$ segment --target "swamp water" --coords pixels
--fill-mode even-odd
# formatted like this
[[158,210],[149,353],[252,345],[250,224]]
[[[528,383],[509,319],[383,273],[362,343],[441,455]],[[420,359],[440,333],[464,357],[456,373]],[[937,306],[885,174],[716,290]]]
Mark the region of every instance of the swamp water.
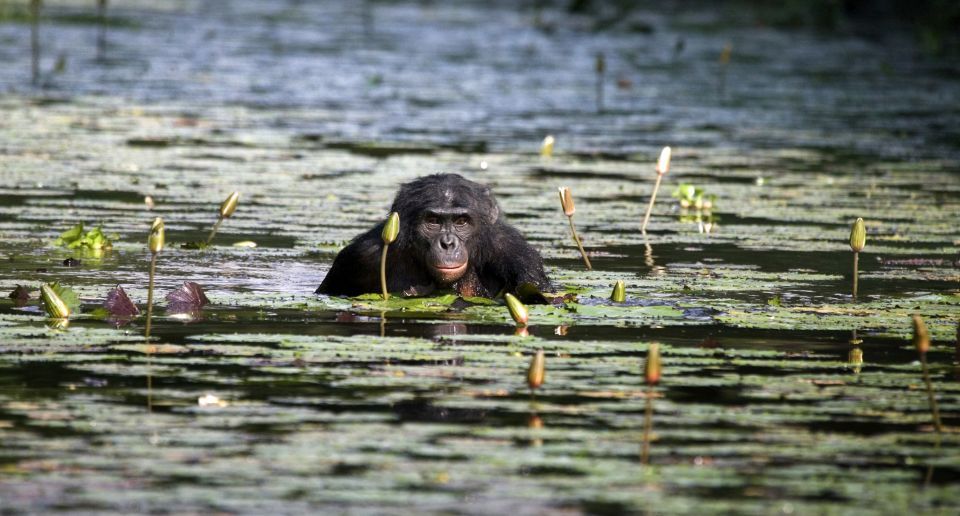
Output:
[[[158,10],[132,2],[112,2],[106,56],[95,57],[96,24],[77,22],[86,4],[48,2],[42,86],[30,90],[28,25],[1,24],[0,128],[0,292],[24,285],[35,292],[25,307],[0,298],[0,510],[7,512],[426,512],[782,512],[955,513],[960,505],[960,396],[953,345],[960,316],[957,215],[960,211],[960,105],[955,60],[922,56],[907,37],[883,45],[867,38],[772,30],[706,10],[637,11],[613,29],[595,31],[591,19],[484,4],[328,4],[237,1],[226,4],[183,1]],[[353,235],[382,219],[398,184],[443,169],[492,185],[508,218],[542,251],[558,291],[578,296],[567,304],[531,306],[530,337],[518,337],[503,305],[464,304],[447,295],[415,300],[338,299],[313,295],[334,255]],[[165,218],[168,244],[158,263],[153,342],[143,341],[143,318],[116,327],[95,311],[118,283],[142,308],[146,298],[147,231],[154,216]],[[935,341],[928,358],[946,428],[938,445],[910,332],[910,314],[922,313]],[[655,395],[650,466],[639,464],[646,398],[641,363],[651,342],[660,342],[665,372]],[[38,285],[56,280],[77,291],[84,309],[64,327],[49,323],[36,303]],[[93,255],[52,245],[58,235],[80,221],[116,237],[111,251]],[[163,312],[163,296],[186,281],[199,282],[212,302],[190,317]],[[577,201],[576,221],[596,270],[584,271],[560,210],[557,186],[570,186]],[[858,216],[868,221],[858,301],[850,299],[849,225]],[[639,233],[660,145],[675,146],[647,237]],[[206,251],[179,249],[179,244],[205,238],[224,196],[240,190],[241,204]],[[683,182],[716,197],[712,217],[683,212],[669,194]],[[546,350],[546,384],[532,397],[524,379],[530,355]],[[594,56],[603,51],[608,68],[604,112],[595,111]],[[557,154],[547,161],[534,152],[547,132],[557,135]],[[626,282],[627,303],[607,299],[616,280]],[[727,70],[717,64],[721,48],[734,42]],[[49,72],[57,55],[65,55],[66,71]]]

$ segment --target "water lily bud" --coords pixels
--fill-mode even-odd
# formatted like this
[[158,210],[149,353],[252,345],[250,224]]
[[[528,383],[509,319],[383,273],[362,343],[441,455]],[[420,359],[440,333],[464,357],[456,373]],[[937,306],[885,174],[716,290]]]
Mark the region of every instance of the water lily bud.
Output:
[[853,251],[858,253],[862,251],[865,246],[866,236],[864,219],[858,217],[852,226],[850,238],[850,245]]
[[541,157],[548,158],[552,156],[555,140],[552,135],[547,135],[543,140],[540,152]]
[[924,322],[919,314],[915,314],[912,316],[913,324],[913,343],[919,353],[924,354],[930,349],[930,341],[928,331]]
[[619,303],[623,303],[626,299],[625,292],[625,283],[621,280],[617,280],[617,281],[613,289],[612,294],[610,299],[615,302]]
[[560,187],[559,192],[562,208],[565,215],[569,217],[575,214],[575,205],[571,190],[567,187]]
[[545,377],[545,354],[543,349],[539,349],[531,360],[527,375],[528,386],[532,389],[537,389],[544,383]]
[[671,157],[672,152],[671,147],[667,146],[663,148],[659,157],[656,170],[659,175],[664,175],[668,172],[670,167]]
[[649,347],[645,364],[645,380],[648,385],[654,385],[659,382],[661,375],[661,362],[659,348],[659,344],[653,342]]
[[863,362],[863,350],[859,347],[854,347],[849,351],[848,358],[848,362],[852,367],[855,373],[859,373],[861,370]]
[[397,239],[399,231],[399,214],[396,212],[391,212],[382,231],[382,239],[385,244],[391,244]]
[[158,217],[152,222],[150,233],[148,239],[148,246],[151,253],[157,254],[163,249],[165,242],[165,227],[162,218]]
[[732,43],[727,43],[722,50],[720,57],[720,62],[722,65],[726,65],[730,62],[732,51]]
[[511,316],[518,325],[527,325],[529,315],[526,306],[513,295],[509,293],[505,293],[505,299],[508,310]]
[[240,194],[240,193],[235,191],[228,196],[223,202],[220,207],[220,216],[223,218],[229,218],[236,210]]
[[48,285],[45,284],[41,286],[41,298],[45,309],[48,315],[53,318],[68,318],[71,312],[69,308],[60,296]]

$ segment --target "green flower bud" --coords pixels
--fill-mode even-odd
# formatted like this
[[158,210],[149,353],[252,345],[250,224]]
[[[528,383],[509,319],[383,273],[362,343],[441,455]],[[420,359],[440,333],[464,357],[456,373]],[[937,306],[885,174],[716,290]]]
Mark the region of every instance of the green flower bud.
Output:
[[66,303],[54,290],[51,286],[45,284],[41,286],[41,297],[46,313],[52,318],[68,318],[71,312]]
[[623,303],[626,299],[625,292],[625,283],[621,280],[617,280],[612,292],[610,299],[615,302],[619,303]]
[[528,322],[529,314],[526,306],[513,295],[506,292],[505,297],[506,305],[511,316],[518,325],[526,326]]
[[148,239],[148,246],[151,253],[156,254],[160,252],[163,248],[165,243],[165,227],[162,218],[158,217],[152,222],[150,233]]
[[545,352],[540,348],[532,358],[527,373],[527,378],[528,386],[532,389],[537,389],[545,382]]
[[382,239],[384,243],[389,245],[395,241],[399,232],[399,214],[396,212],[392,212],[389,216],[382,231]]
[[229,218],[236,210],[240,194],[239,192],[235,191],[228,196],[222,203],[220,207],[220,217],[225,218]]
[[853,224],[850,237],[850,245],[853,251],[859,253],[864,249],[866,239],[865,224],[863,218],[858,218]]
[[863,362],[863,350],[859,347],[854,347],[849,351],[848,358],[848,362],[852,367],[855,373],[859,373],[861,371]]

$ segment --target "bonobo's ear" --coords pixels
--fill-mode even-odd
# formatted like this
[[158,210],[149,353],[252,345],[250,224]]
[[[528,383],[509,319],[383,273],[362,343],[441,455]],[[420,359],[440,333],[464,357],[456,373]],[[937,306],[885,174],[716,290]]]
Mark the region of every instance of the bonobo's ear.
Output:
[[492,191],[489,187],[484,187],[484,196],[487,201],[487,208],[485,215],[485,222],[488,224],[494,224],[499,220],[500,214],[500,209]]

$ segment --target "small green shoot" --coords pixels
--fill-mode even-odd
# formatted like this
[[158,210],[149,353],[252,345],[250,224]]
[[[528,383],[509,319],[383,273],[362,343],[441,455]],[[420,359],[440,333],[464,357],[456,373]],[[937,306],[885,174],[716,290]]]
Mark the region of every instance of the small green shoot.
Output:
[[389,215],[382,231],[383,248],[382,249],[380,264],[380,275],[382,295],[383,300],[389,299],[389,294],[387,286],[386,271],[386,264],[389,245],[395,241],[398,236],[400,220],[398,212],[393,212]]

